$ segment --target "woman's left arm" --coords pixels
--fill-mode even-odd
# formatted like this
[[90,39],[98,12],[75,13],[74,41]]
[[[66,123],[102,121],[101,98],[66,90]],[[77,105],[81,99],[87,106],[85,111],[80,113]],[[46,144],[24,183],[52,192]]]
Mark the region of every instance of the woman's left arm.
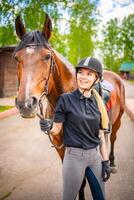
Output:
[[108,160],[108,155],[106,143],[104,133],[103,129],[102,131],[101,129],[99,135],[101,143],[100,146],[100,151],[103,161]]
[[102,177],[104,182],[106,182],[110,177],[110,171],[109,162],[107,150],[105,138],[104,133],[102,130],[100,130],[100,134],[99,134],[101,142],[100,147],[100,151],[102,158]]

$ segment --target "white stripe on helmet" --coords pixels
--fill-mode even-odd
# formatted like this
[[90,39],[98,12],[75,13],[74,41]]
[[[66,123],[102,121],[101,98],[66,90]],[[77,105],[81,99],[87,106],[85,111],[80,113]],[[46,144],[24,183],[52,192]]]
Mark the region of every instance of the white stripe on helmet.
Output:
[[83,64],[83,66],[88,66],[88,65],[90,58],[91,57],[87,57],[87,58]]

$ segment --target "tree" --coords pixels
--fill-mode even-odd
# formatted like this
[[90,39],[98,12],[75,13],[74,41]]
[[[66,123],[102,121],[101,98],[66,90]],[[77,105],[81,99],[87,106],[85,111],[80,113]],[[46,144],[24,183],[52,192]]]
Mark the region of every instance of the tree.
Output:
[[103,35],[103,39],[100,43],[99,47],[100,47],[104,62],[105,66],[109,69],[113,71],[117,72],[119,68],[121,63],[124,62],[133,61],[134,59],[134,36],[133,32],[134,28],[134,15],[128,15],[130,16],[126,17],[121,21],[115,18],[116,19],[112,19],[106,24],[105,31],[104,29],[102,33]]
[[[70,30],[68,38],[68,44],[69,48],[68,55],[69,60],[74,64],[78,63],[78,61],[82,58],[92,55],[94,51],[94,47],[93,36],[95,35],[95,31],[94,28],[96,24],[96,18],[94,13],[96,8],[96,4],[89,4],[89,1],[87,0],[80,1],[78,0],[76,1],[74,1],[70,15]],[[94,14],[94,18],[93,16]]]
[[116,17],[115,19],[111,19],[107,24],[105,28],[105,30],[103,30],[103,37],[104,37],[103,41],[102,41],[100,46],[103,57],[104,63],[107,68],[114,71],[117,71],[118,67],[117,69],[119,63],[118,63],[121,58],[121,47],[120,42],[121,36],[119,24],[119,21]]
[[[7,45],[16,44],[19,40],[16,35],[14,28],[14,23],[16,16],[20,15],[27,28],[27,31],[38,30],[36,29],[42,30],[44,19],[45,13],[48,13],[52,19],[53,23],[53,32],[52,37],[50,41],[53,47],[65,56],[74,64],[79,60],[84,57],[92,54],[94,49],[94,43],[92,37],[95,33],[93,26],[94,27],[96,20],[96,14],[95,10],[98,0],[94,0],[92,4],[87,0],[82,0],[84,1],[78,0],[39,0],[41,1],[33,0],[2,0],[0,6],[0,24],[1,36],[0,45],[3,46]],[[61,26],[63,25],[63,18],[65,22],[66,20],[66,24],[64,34],[61,30]],[[8,33],[5,37],[5,30]],[[67,16],[68,19],[66,19],[66,14]]]
[[[53,19],[56,28],[57,24],[57,18],[58,20],[60,14],[57,5],[57,1],[53,0],[40,0],[40,2],[39,2],[35,0],[11,0],[13,1],[6,0],[2,0],[1,4],[0,5],[0,21],[1,27],[0,25],[1,31],[1,35],[3,36],[0,41],[0,44],[1,46],[13,44],[17,43],[17,36],[15,40],[15,37],[14,24],[16,16],[20,15],[25,23],[25,27],[26,26],[28,31],[35,30],[37,29],[42,30],[43,25],[45,17],[45,12],[47,12]],[[5,37],[5,30],[7,30],[7,32],[10,32],[10,39],[9,37]]]
[[134,14],[133,14],[129,15],[130,16],[124,18],[122,22],[122,40],[123,56],[123,60],[128,62],[128,61],[132,62],[130,61],[134,61]]
[[17,42],[16,37],[16,35],[14,33],[13,28],[11,24],[8,24],[7,27],[3,26],[0,27],[0,45],[3,46],[12,45],[16,43]]

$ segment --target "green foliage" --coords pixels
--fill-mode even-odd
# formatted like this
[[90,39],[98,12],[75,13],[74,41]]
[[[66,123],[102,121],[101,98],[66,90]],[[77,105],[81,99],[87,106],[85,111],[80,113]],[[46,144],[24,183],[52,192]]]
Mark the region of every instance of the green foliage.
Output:
[[[104,39],[102,44],[101,45],[101,49],[103,53],[103,57],[104,63],[107,67],[109,69],[115,71],[117,71],[117,67],[119,63],[120,57],[119,58],[120,52],[120,29],[118,25],[119,21],[116,19],[112,20],[110,20],[107,24],[107,26],[105,30],[103,31]],[[118,59],[118,62],[117,61]]]
[[[27,28],[27,31],[37,30],[42,30],[44,23],[45,14],[43,13],[48,13],[52,19],[53,23],[53,32],[52,37],[50,41],[53,47],[58,51],[68,58],[74,65],[82,58],[89,55],[93,54],[94,46],[93,37],[95,34],[94,27],[96,23],[96,16],[97,16],[95,8],[96,8],[96,4],[98,0],[94,0],[94,3],[91,3],[87,0],[80,1],[82,0],[41,0],[40,1],[34,0],[2,0],[0,6],[0,46],[4,46],[16,44],[19,40],[15,33],[14,24],[16,16],[20,15]],[[64,20],[65,32],[61,31],[61,27]],[[66,15],[68,16],[66,20]]]
[[[97,44],[93,39],[95,39],[97,31],[95,29],[98,22],[97,19],[98,14],[96,10],[96,6],[99,0],[95,0],[90,3],[89,4],[89,0],[39,0],[41,1],[33,0],[1,0],[0,7],[0,46],[4,46],[17,44],[19,40],[16,35],[14,27],[14,24],[16,16],[20,15],[27,28],[27,31],[37,30],[42,30],[44,23],[45,17],[45,13],[48,13],[52,19],[53,25],[53,33],[50,42],[55,49],[61,53],[66,57],[75,65],[79,62],[79,60],[85,57],[93,54]],[[98,43],[104,61],[104,65],[109,69],[113,71],[117,72],[121,63],[124,62],[130,62],[134,61],[134,14],[132,14],[120,21],[116,18],[111,20],[104,26],[103,35],[103,40]],[[61,30],[64,22],[64,34]]]
[[116,20],[116,18],[109,21],[106,26],[104,32],[103,30],[103,35],[104,39],[103,40],[100,44],[99,46],[101,50],[103,57],[104,63],[107,68],[113,71],[118,72],[119,67],[122,62],[132,62],[134,59],[134,31],[133,33],[134,27],[134,15],[129,15],[129,16],[124,18],[121,23],[117,18]]
[[[0,5],[0,21],[1,27],[0,25],[1,34],[0,45],[2,46],[9,45],[17,43],[17,37],[15,33],[14,26],[14,24],[16,16],[20,15],[24,22],[25,22],[25,26],[27,27],[27,31],[37,30],[42,30],[44,23],[45,18],[45,14],[46,12],[52,17],[56,27],[59,16],[60,15],[58,9],[59,9],[57,6],[57,1],[53,0],[42,0],[38,1],[34,0],[15,0],[11,1],[7,0],[2,0],[1,4]],[[5,32],[6,30],[7,34],[5,36]]]
[[0,112],[3,112],[12,108],[14,107],[12,106],[7,106],[9,105],[5,106],[0,106]]
[[68,47],[67,40],[67,36],[65,33],[64,35],[59,33],[59,31],[55,29],[55,30],[52,34],[52,36],[50,40],[50,42],[53,48],[57,50],[58,52],[62,54],[66,57],[68,56],[67,45]]
[[72,6],[70,21],[70,31],[68,37],[68,42],[69,48],[68,57],[71,62],[76,65],[80,59],[93,54],[94,48],[93,36],[95,35],[94,27],[96,22],[95,20],[95,16],[93,19],[93,12],[95,12],[95,5],[93,4],[89,4],[87,0],[79,1],[77,0],[76,2],[75,0]]
[[17,43],[17,39],[13,29],[13,26],[10,24],[8,24],[6,28],[5,26],[0,27],[0,46],[4,46],[11,45]]
[[134,14],[133,14],[129,15],[130,16],[124,18],[122,24],[122,44],[124,52],[124,61],[130,62],[128,61],[134,61]]

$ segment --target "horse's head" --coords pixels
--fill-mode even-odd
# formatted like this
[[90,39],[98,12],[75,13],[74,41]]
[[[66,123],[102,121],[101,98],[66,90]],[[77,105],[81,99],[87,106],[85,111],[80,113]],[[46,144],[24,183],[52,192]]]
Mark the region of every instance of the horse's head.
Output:
[[17,17],[15,23],[16,32],[21,41],[17,48],[15,50],[14,56],[17,61],[18,73],[18,78],[19,84],[18,95],[16,99],[16,105],[20,112],[22,117],[29,118],[36,117],[37,107],[38,102],[40,95],[43,93],[45,85],[47,88],[47,83],[50,75],[52,62],[52,51],[48,42],[49,39],[51,35],[52,28],[52,24],[50,19],[47,14],[44,25],[43,30],[42,32],[38,31],[34,31],[29,33],[26,33],[25,28],[20,18],[21,17]]

